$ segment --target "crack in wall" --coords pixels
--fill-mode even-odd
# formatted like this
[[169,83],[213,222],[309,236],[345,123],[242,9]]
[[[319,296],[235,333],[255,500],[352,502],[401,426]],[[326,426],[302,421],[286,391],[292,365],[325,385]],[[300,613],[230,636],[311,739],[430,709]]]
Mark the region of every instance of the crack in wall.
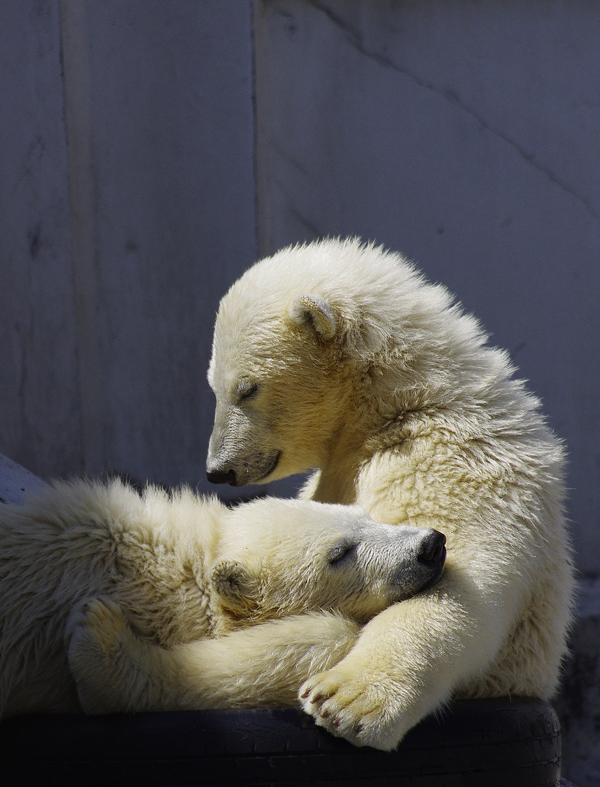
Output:
[[462,102],[458,94],[453,91],[440,88],[420,77],[415,73],[400,66],[388,57],[366,46],[361,31],[359,30],[318,0],[306,0],[307,4],[314,7],[345,33],[346,39],[360,54],[376,62],[383,67],[391,69],[403,75],[420,87],[431,91],[442,97],[449,103],[467,114],[472,118],[484,129],[508,145],[530,165],[543,174],[555,185],[582,204],[588,213],[596,219],[600,219],[600,214],[596,209],[589,198],[580,194],[562,180],[548,167],[536,160],[535,154],[527,151],[515,139],[493,127],[473,109]]
[[296,221],[310,233],[313,235],[312,239],[324,237],[323,233],[319,230],[317,226],[298,209],[288,195],[282,183],[277,182],[277,185],[285,203],[287,210]]
[[269,145],[281,158],[302,175],[306,177],[308,176],[308,172],[305,166],[277,143],[272,134],[269,138]]

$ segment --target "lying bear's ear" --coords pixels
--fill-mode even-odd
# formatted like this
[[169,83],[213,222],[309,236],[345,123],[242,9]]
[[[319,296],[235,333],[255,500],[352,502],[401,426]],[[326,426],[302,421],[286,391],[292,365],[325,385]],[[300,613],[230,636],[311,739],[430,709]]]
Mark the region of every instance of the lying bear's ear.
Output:
[[236,561],[222,560],[213,567],[211,578],[212,583],[216,591],[222,599],[225,606],[243,614],[251,612],[256,608],[260,595],[260,588],[258,577],[254,576],[244,565]]
[[290,307],[289,315],[297,325],[308,325],[313,328],[317,335],[326,340],[332,339],[336,332],[336,323],[334,315],[329,305],[321,296],[312,294],[304,294],[296,296]]

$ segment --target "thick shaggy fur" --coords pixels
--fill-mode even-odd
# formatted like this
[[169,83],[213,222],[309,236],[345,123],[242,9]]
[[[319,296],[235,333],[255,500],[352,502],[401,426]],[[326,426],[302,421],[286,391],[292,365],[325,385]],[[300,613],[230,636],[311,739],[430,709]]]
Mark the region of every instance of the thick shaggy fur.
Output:
[[212,477],[237,483],[264,482],[316,467],[304,493],[316,501],[360,505],[376,520],[435,528],[448,536],[448,567],[441,583],[426,593],[382,612],[366,625],[354,647],[333,669],[312,675],[301,690],[302,706],[323,726],[357,744],[393,749],[411,726],[452,698],[509,695],[551,696],[557,685],[571,608],[572,572],[563,509],[563,447],[546,426],[537,401],[516,378],[507,354],[487,344],[487,336],[473,317],[464,314],[444,287],[431,285],[402,256],[353,240],[328,240],[282,251],[252,267],[223,297],[216,322],[209,380],[218,400],[207,465]]
[[333,665],[349,651],[362,624],[395,601],[412,595],[439,575],[443,561],[430,559],[432,532],[374,524],[360,509],[317,504],[309,501],[264,499],[230,510],[216,500],[201,499],[185,488],[170,495],[148,487],[142,496],[118,481],[106,485],[82,481],[48,487],[21,505],[0,505],[0,716],[37,711],[74,711],[99,712],[296,704],[299,685],[313,672]]

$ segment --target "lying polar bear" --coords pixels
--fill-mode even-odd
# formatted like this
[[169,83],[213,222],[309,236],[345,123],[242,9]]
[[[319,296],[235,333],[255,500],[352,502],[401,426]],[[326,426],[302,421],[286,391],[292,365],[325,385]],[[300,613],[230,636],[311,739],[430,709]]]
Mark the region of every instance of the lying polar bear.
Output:
[[353,240],[327,240],[284,250],[250,268],[222,299],[216,320],[209,380],[216,396],[216,411],[207,464],[209,480],[236,485],[265,482],[315,468],[304,495],[322,503],[358,504],[377,521],[435,527],[448,537],[448,558],[443,580],[435,589],[379,613],[364,628],[350,652],[330,670],[314,673],[300,692],[305,709],[323,726],[356,744],[392,749],[413,725],[454,696],[469,697],[525,694],[547,699],[556,689],[570,615],[573,579],[564,513],[563,447],[544,422],[538,402],[517,378],[506,354],[487,343],[487,337],[474,318],[462,312],[445,288],[429,283],[402,256]]
[[213,499],[201,499],[185,488],[172,494],[148,487],[142,497],[119,481],[103,484],[80,481],[48,487],[20,505],[0,505],[0,716],[39,711],[98,713],[123,710],[197,709],[251,705],[296,705],[299,685],[314,671],[332,666],[348,652],[363,624],[386,607],[424,589],[440,577],[444,560],[444,536],[434,531],[376,525],[358,508],[323,505],[307,501],[264,499],[230,509]]

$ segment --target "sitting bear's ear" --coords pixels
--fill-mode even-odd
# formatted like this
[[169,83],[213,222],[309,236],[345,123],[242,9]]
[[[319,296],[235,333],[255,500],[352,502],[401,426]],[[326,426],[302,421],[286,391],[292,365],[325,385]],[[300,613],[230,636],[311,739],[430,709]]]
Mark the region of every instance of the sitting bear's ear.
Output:
[[326,340],[332,339],[336,332],[336,323],[334,315],[329,305],[321,296],[312,294],[304,294],[296,296],[290,307],[289,313],[292,320],[299,325],[308,325],[313,328],[317,335]]
[[260,588],[258,577],[254,576],[244,565],[236,561],[222,560],[214,565],[211,575],[211,581],[216,591],[221,598],[225,606],[240,614],[247,614],[256,609],[260,595]]

